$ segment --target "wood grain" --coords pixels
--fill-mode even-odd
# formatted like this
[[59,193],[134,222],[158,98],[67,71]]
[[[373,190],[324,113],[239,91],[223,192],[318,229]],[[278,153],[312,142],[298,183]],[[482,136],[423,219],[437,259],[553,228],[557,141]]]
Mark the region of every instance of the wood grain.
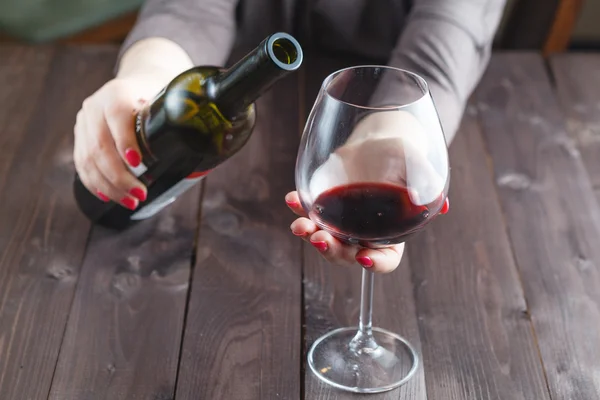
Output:
[[[173,399],[194,242],[196,233],[200,191],[199,185],[187,192],[156,216],[120,233],[94,227],[83,264],[81,273],[49,398],[53,400],[94,399],[128,400],[145,399]],[[108,52],[87,51],[96,54],[96,68],[109,70],[114,64],[116,51]]]
[[[361,269],[359,265],[351,269],[333,265],[324,260],[311,245],[303,245],[304,263],[304,312],[305,328],[303,361],[306,365],[306,353],[314,341],[320,336],[336,328],[358,325],[361,282]],[[373,299],[373,321],[374,325],[397,333],[404,337],[422,354],[413,297],[413,289],[408,257],[404,257],[400,266],[393,273],[375,276]],[[311,55],[305,74],[306,78],[305,90],[306,96],[304,109],[310,111],[322,81],[328,74],[338,69],[362,63],[358,60],[349,58],[330,58],[317,53]],[[335,389],[319,380],[312,372],[309,367],[305,366],[304,375],[304,398],[314,400],[355,399],[364,398],[365,395],[352,394]],[[368,395],[369,399],[380,400],[402,399],[421,400],[427,399],[424,370],[422,364],[417,373],[409,382],[397,389],[385,393]]]
[[555,55],[550,61],[552,70],[554,75],[560,104],[566,115],[567,130],[575,142],[594,186],[600,188],[600,54],[573,54]]
[[90,224],[76,209],[72,196],[72,139],[75,116],[84,98],[106,79],[110,72],[110,66],[102,61],[107,52],[81,52],[64,49],[55,53],[51,48],[31,47],[4,47],[0,48],[0,160],[0,283],[0,398],[4,400],[43,399],[47,398],[79,272]]
[[154,218],[146,221],[120,234],[94,227],[82,271],[50,396],[51,400],[84,399],[172,399],[174,391],[196,225],[198,208],[199,188],[193,188]]
[[452,174],[449,195],[451,204],[449,214],[439,218],[407,244],[413,275],[418,319],[424,355],[424,362],[428,400],[455,400],[509,399],[514,400],[549,399],[524,297],[506,233],[486,158],[475,113],[470,108],[450,148]]
[[0,94],[0,147],[3,151],[0,156],[0,191],[9,177],[8,170],[13,166],[18,147],[25,139],[31,117],[41,101],[40,97],[54,52],[52,48],[46,47],[26,47],[10,45],[1,45],[0,50],[0,83],[2,87]]
[[567,134],[564,120],[544,67],[541,57],[529,54],[501,54],[494,57],[477,93],[477,104],[494,167],[494,174],[516,259],[520,272],[545,368],[552,399],[600,399],[600,382],[597,375],[600,365],[600,332],[597,328],[600,324],[600,274],[598,268],[600,264],[600,210],[577,148]]
[[279,82],[259,100],[257,105],[258,119],[253,136],[242,150],[208,177],[203,203],[201,228],[184,339],[176,398],[180,400],[213,399],[298,399],[300,395],[301,297],[301,264],[300,241],[288,230],[294,216],[285,205],[284,195],[294,188],[294,166],[298,143],[298,101],[297,76],[293,75]]

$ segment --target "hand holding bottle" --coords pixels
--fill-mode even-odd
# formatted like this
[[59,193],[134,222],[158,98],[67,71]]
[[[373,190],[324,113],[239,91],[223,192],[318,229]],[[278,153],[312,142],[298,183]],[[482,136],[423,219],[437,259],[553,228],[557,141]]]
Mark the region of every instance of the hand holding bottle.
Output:
[[104,201],[112,200],[129,209],[135,209],[146,197],[146,187],[130,171],[127,166],[136,167],[140,164],[140,150],[134,136],[134,115],[137,109],[158,92],[164,84],[164,78],[148,74],[114,79],[108,82],[84,101],[81,109],[78,113],[74,130],[75,139],[74,152],[75,166],[82,182],[89,191]]
[[83,103],[75,128],[75,160],[77,171],[74,182],[74,195],[80,210],[93,222],[120,231],[139,221],[152,217],[170,204],[242,148],[252,134],[256,119],[254,101],[281,78],[297,70],[302,62],[302,50],[298,42],[290,35],[280,32],[268,36],[253,50],[228,69],[212,65],[192,65],[187,55],[176,61],[178,48],[153,49],[145,54],[129,49],[120,65],[118,78],[109,82]]
[[117,77],[109,81],[86,99],[77,115],[74,131],[75,138],[74,151],[75,168],[83,184],[91,193],[104,202],[113,201],[128,209],[134,209],[146,198],[147,188],[130,171],[127,165],[134,167],[141,162],[140,150],[134,136],[134,114],[145,102],[150,100],[178,73],[192,66],[192,62],[182,48],[170,41],[162,38],[151,38],[137,42],[122,56]]

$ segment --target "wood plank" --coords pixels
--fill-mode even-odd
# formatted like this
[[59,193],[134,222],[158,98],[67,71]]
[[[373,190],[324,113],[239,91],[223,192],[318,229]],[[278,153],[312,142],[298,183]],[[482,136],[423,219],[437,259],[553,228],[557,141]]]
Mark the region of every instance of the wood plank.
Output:
[[260,99],[257,104],[258,120],[253,136],[242,150],[208,177],[203,204],[201,229],[186,326],[176,396],[177,400],[216,399],[298,399],[300,395],[301,296],[301,263],[300,242],[288,229],[294,215],[286,208],[284,195],[294,187],[294,164],[298,146],[297,129],[298,123],[297,74],[282,80]]
[[567,134],[564,120],[544,67],[541,57],[531,54],[509,54],[495,55],[476,94],[486,140],[493,161],[495,178],[509,233],[520,272],[545,368],[552,399],[600,399],[600,382],[596,373],[600,368],[600,332],[597,328],[600,324],[600,273],[597,267],[600,263],[600,211],[579,153]]
[[[156,216],[120,233],[94,227],[82,269],[49,398],[53,400],[92,399],[130,400],[141,399],[173,399],[180,346],[197,223],[201,187],[197,186],[186,193]],[[112,51],[102,53],[101,64],[113,67],[116,53]]]
[[554,15],[554,20],[551,26],[543,47],[543,53],[545,57],[547,57],[553,54],[565,51],[570,44],[572,35],[582,8],[584,0],[561,0]]
[[[304,262],[304,307],[305,333],[303,350],[304,380],[304,398],[317,400],[352,399],[364,398],[364,395],[352,394],[335,389],[319,380],[306,364],[306,354],[313,342],[320,336],[334,329],[347,326],[357,326],[359,313],[361,280],[361,269],[358,264],[352,270],[333,265],[324,260],[312,246],[306,244],[303,248]],[[373,299],[373,325],[396,332],[404,337],[422,354],[414,302],[410,268],[407,255],[399,266],[393,273],[375,276]],[[305,88],[306,94],[304,109],[309,113],[323,79],[330,73],[338,69],[362,63],[358,60],[350,58],[329,58],[317,53],[306,59],[312,61],[305,70],[306,80]],[[409,382],[397,389],[385,393],[369,395],[369,399],[380,400],[402,399],[421,400],[427,399],[424,370],[422,364],[416,374]],[[306,120],[307,113],[301,119]]]
[[84,263],[55,377],[49,399],[53,400],[82,399],[173,399],[177,369],[198,210],[199,187],[189,191],[153,219],[146,221],[121,234],[94,228]]
[[419,325],[423,348],[428,400],[549,399],[525,301],[491,178],[476,116],[470,108],[450,149],[452,173],[449,197],[451,201],[450,212],[437,220],[407,244],[412,268]]
[[550,61],[556,84],[560,104],[566,115],[568,132],[575,141],[584,163],[594,186],[600,188],[600,54],[574,54],[570,53],[562,55],[556,55]]
[[110,73],[111,66],[104,62],[107,52],[87,53],[59,51],[54,58],[52,48],[2,47],[0,51],[0,145],[2,149],[0,157],[0,278],[0,398],[4,400],[39,399],[47,398],[80,268],[90,224],[75,207],[71,192],[73,178],[72,157],[72,142],[74,119],[83,99],[93,91]]
[[48,47],[41,48],[10,45],[0,45],[0,82],[3,88],[0,92],[0,146],[3,150],[0,159],[0,191],[8,177],[8,171],[14,163],[14,158],[18,147],[26,137],[26,132],[32,115],[38,106],[41,93],[44,88],[44,83],[54,52],[52,48]]

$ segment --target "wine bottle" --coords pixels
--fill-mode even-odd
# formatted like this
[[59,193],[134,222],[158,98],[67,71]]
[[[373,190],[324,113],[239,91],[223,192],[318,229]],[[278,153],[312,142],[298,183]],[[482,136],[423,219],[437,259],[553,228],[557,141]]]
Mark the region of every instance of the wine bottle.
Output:
[[113,229],[121,230],[140,220],[153,216],[202,179],[208,173],[240,150],[248,140],[255,126],[256,112],[254,102],[278,80],[299,68],[303,60],[303,51],[297,40],[288,34],[280,32],[269,36],[237,63],[228,69],[211,66],[196,66],[178,75],[150,102],[137,114],[132,122],[142,155],[142,162],[136,168],[128,167],[147,188],[147,199],[139,204],[137,210],[130,210],[114,202],[104,202],[88,191],[76,174],[74,182],[74,195],[79,208],[92,222]]

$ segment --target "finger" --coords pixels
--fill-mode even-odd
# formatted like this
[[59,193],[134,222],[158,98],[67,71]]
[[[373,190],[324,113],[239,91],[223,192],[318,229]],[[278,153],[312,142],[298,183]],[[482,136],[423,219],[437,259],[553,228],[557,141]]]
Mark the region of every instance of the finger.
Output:
[[106,193],[112,192],[113,187],[98,173],[93,159],[87,150],[86,146],[85,133],[84,127],[85,123],[82,111],[78,111],[76,122],[74,129],[74,146],[73,157],[76,171],[82,184],[86,187],[89,192],[104,202],[111,201]]
[[86,120],[86,126],[88,131],[86,136],[90,141],[94,161],[98,169],[103,176],[116,190],[116,194],[111,195],[107,193],[110,198],[128,208],[132,206],[129,197],[133,196],[140,201],[145,201],[147,194],[146,187],[128,170],[119,156],[108,127],[102,115],[98,115],[98,113],[91,113]]
[[285,201],[288,207],[296,214],[301,217],[307,217],[307,214],[303,208],[300,202],[300,200],[297,191],[293,191],[288,193],[285,197]]
[[85,156],[85,139],[82,135],[82,123],[83,119],[81,110],[77,113],[76,122],[73,129],[74,138],[73,153],[73,159],[76,172],[83,185],[88,189],[88,191],[104,201],[108,201],[108,200],[104,194],[98,193],[96,188],[90,184],[90,180],[88,176],[88,172],[86,170],[86,165],[89,161],[88,157]]
[[381,273],[389,273],[396,269],[400,263],[404,249],[404,243],[402,243],[394,246],[380,249],[362,249],[356,253],[355,259],[360,264],[371,271]]
[[448,196],[447,198],[446,196],[444,203],[441,210],[440,209],[440,214],[447,214],[449,210],[450,205]]
[[355,257],[357,251],[357,247],[348,245],[343,243],[324,230],[319,230],[310,236],[310,242],[319,252],[323,257],[333,264],[344,265],[356,264]]
[[133,103],[129,97],[123,94],[121,98],[118,98],[111,102],[107,103],[105,110],[106,119],[109,131],[112,137],[119,155],[126,164],[135,170],[143,169],[141,151],[137,142],[134,130],[135,122],[135,115],[145,102],[141,99]]
[[[97,189],[96,190],[97,197],[106,202],[112,199],[114,200],[124,207],[133,210],[137,208],[139,203],[138,199],[126,194],[122,194],[122,192],[108,181],[102,174],[96,164],[93,167],[88,169],[87,174],[95,184]],[[90,164],[92,164],[96,161],[92,160]]]
[[438,171],[428,156],[410,142],[405,140],[404,142],[405,168],[405,180],[411,194],[411,199],[414,204],[421,205],[432,203],[443,193],[446,186],[446,181],[448,178],[448,174],[443,174],[442,171]]
[[88,190],[91,193],[104,202],[108,202],[112,199],[120,199],[119,202],[124,206],[131,209],[135,209],[138,203],[137,199],[131,198],[131,196],[124,195],[121,190],[112,185],[103,175],[96,164],[93,156],[88,154],[82,144],[86,135],[82,128],[81,118],[77,117],[79,122],[75,127],[75,147],[74,161],[80,179],[82,183]]
[[310,236],[319,230],[318,226],[311,220],[304,217],[300,217],[295,220],[290,226],[292,233],[297,236],[302,238],[303,240],[308,241]]
[[88,190],[91,193],[104,202],[108,202],[112,198],[118,198],[122,197],[119,190],[110,184],[99,171],[97,166],[95,164],[94,159],[91,157],[85,157],[86,161],[82,162],[78,162],[79,177],[83,184]]
[[99,199],[104,202],[110,201],[110,198],[106,195],[109,191],[105,185],[101,176],[97,176],[97,172],[94,171],[95,166],[93,161],[90,157],[89,161],[78,161],[80,156],[75,156],[75,164],[79,179],[83,185],[88,191]]
[[[147,191],[144,185],[140,183],[124,168],[122,160],[118,156],[115,151],[105,153],[100,157],[95,157],[95,161],[97,168],[101,173],[104,178],[114,189],[108,193],[108,197],[119,203],[125,207],[131,209],[136,209],[140,201],[145,201],[147,197]],[[134,203],[131,199],[135,199]]]

